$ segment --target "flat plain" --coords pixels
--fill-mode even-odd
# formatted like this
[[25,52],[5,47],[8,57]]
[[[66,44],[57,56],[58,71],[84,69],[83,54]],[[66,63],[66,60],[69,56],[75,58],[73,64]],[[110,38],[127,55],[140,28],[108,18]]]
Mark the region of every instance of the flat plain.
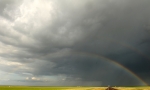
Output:
[[[45,86],[47,87],[41,86],[43,87],[35,86],[0,86],[0,90],[104,90],[108,87],[51,87]],[[146,86],[148,87],[114,87],[115,89],[122,90],[150,90],[150,87]]]

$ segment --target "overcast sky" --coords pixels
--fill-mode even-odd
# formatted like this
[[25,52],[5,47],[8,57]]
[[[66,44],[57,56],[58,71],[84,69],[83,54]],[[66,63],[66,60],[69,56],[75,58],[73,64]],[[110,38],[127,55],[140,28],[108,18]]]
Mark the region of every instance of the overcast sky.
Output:
[[62,86],[105,86],[109,85],[122,86],[146,85],[146,83],[150,85],[150,0],[0,0],[0,78],[0,85],[39,85]]

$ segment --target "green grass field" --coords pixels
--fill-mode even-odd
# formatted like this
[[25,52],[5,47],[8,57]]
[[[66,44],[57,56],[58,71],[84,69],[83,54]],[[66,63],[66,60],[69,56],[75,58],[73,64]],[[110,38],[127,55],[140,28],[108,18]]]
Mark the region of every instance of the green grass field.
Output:
[[[108,87],[41,87],[35,86],[37,87],[29,86],[0,86],[0,90],[104,90]],[[121,90],[150,90],[150,87],[115,87],[116,89]]]

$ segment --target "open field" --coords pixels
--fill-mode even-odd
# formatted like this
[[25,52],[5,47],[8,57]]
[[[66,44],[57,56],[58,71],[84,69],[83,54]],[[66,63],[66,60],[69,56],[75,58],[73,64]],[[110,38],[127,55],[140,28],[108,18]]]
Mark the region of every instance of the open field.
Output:
[[[37,87],[29,86],[0,86],[0,90],[104,90],[108,87],[41,87],[35,86]],[[150,90],[150,87],[115,87],[116,89],[121,90]]]

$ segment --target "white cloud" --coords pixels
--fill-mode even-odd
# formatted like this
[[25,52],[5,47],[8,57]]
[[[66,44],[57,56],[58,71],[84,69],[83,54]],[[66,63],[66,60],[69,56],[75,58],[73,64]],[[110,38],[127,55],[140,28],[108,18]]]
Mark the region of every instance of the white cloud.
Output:
[[29,77],[26,77],[26,80],[29,80]]
[[40,80],[40,78],[32,77],[30,78],[33,80]]
[[1,58],[0,59],[0,63],[1,65],[14,66],[22,66],[24,64],[17,62],[15,62],[4,60]]

